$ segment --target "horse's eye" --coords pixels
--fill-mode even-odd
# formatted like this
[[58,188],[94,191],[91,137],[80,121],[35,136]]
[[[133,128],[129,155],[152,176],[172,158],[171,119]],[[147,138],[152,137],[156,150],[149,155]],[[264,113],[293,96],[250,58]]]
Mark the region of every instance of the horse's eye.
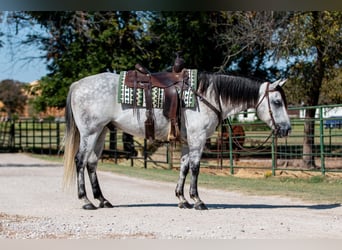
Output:
[[281,100],[275,100],[273,101],[274,105],[275,105],[279,107],[283,106],[282,105],[282,104]]

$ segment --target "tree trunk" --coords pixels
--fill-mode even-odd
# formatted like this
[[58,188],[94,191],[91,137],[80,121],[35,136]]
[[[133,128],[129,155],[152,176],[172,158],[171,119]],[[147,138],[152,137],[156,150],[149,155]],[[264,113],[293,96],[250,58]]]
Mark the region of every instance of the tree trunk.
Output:
[[[309,98],[308,102],[309,106],[314,106],[318,105],[320,91],[324,77],[325,67],[324,61],[323,57],[324,45],[320,39],[319,22],[320,19],[318,11],[312,12],[313,22],[312,31],[315,38],[316,38],[314,46],[316,50],[317,55],[317,59],[313,62],[312,81],[312,85],[308,92],[308,96]],[[314,156],[314,151],[315,125],[315,113],[316,109],[312,108],[306,110],[304,129],[303,154],[303,166],[307,168],[316,168]]]
[[307,109],[306,111],[304,127],[303,149],[303,166],[306,168],[316,168],[315,160],[314,155],[314,148],[315,128],[315,122],[314,117],[315,119],[315,113],[316,109]]

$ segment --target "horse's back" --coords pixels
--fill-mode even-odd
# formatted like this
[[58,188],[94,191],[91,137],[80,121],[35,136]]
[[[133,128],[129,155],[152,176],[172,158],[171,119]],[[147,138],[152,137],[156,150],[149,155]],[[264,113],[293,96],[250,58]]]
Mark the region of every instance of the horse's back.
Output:
[[101,73],[85,77],[75,82],[71,85],[71,88],[82,88],[87,91],[91,90],[92,89],[97,91],[95,92],[94,93],[94,94],[99,93],[100,90],[101,92],[101,88],[106,88],[107,91],[107,89],[115,86],[118,80],[119,76],[118,74],[106,72],[105,73]]
[[72,84],[70,88],[71,94],[71,105],[77,126],[82,126],[82,124],[94,126],[98,126],[100,124],[107,124],[111,120],[114,108],[117,102],[116,102],[118,75],[111,73],[102,73],[86,77]]
[[94,75],[88,76],[79,80],[75,82],[71,85],[70,89],[73,93],[74,98],[82,98],[83,101],[91,101],[89,102],[95,101],[97,102],[102,100],[107,97],[112,96],[115,94],[119,75],[111,73],[102,73]]

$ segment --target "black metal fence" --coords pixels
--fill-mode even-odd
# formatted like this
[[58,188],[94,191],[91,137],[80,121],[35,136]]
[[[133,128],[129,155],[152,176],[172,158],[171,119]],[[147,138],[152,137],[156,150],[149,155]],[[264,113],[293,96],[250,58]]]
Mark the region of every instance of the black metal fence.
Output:
[[64,124],[58,121],[50,120],[21,119],[23,120],[10,121],[6,121],[0,122],[0,151],[13,152],[20,151],[37,153],[44,154],[57,154],[61,148],[61,144],[63,139],[64,133]]

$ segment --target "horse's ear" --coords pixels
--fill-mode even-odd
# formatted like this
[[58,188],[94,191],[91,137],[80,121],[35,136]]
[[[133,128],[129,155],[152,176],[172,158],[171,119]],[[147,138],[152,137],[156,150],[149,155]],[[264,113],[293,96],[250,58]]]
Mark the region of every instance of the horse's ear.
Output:
[[282,87],[285,83],[287,80],[288,79],[283,79],[285,80],[281,80],[278,85],[278,86]]
[[278,86],[282,87],[285,83],[287,80],[288,79],[281,80],[283,79],[280,79],[276,81],[271,84],[272,87],[275,88]]

